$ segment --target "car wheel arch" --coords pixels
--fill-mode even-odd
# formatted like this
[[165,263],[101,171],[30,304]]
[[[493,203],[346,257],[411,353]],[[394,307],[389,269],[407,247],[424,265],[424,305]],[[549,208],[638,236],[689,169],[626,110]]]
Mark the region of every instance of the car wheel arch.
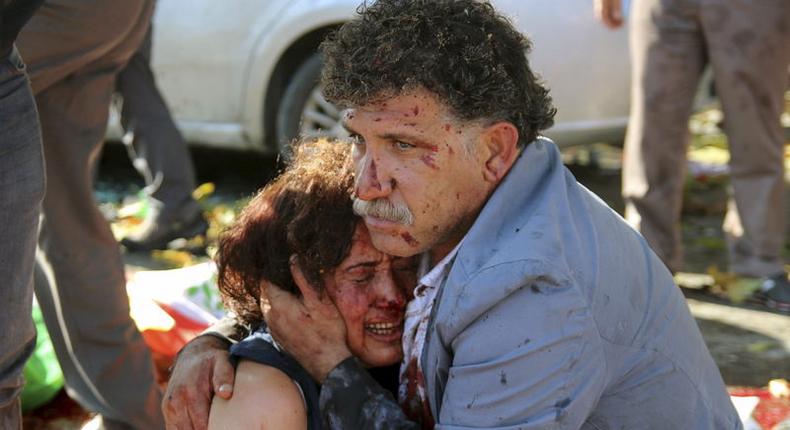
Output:
[[269,77],[263,99],[262,116],[264,135],[263,135],[265,150],[269,152],[275,152],[279,149],[276,141],[276,122],[277,112],[287,88],[295,72],[318,51],[319,45],[330,32],[340,27],[341,23],[336,23],[315,29],[305,34],[290,45],[280,56]]

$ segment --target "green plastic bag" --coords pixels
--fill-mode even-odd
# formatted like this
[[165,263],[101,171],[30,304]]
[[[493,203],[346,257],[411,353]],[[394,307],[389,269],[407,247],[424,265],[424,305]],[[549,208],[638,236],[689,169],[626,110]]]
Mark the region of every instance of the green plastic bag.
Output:
[[56,356],[38,304],[34,301],[32,314],[37,332],[37,338],[35,350],[26,365],[23,372],[26,382],[21,395],[22,410],[26,412],[36,408],[50,401],[60,390],[64,384],[64,378]]

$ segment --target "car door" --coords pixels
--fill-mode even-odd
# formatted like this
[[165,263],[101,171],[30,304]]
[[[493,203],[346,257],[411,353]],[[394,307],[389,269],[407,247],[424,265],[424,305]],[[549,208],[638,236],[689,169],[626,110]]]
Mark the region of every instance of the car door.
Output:
[[511,18],[516,27],[533,41],[532,51],[529,57],[531,67],[545,80],[558,110],[554,126],[546,134],[555,137],[559,144],[582,143],[597,140],[618,140],[622,135],[627,121],[629,105],[630,66],[627,38],[627,26],[618,30],[609,30],[593,17],[593,0],[492,0],[493,4]]
[[288,4],[288,0],[234,0],[230,2],[210,0],[158,0],[153,22],[153,40],[152,65],[161,91],[179,124],[190,141],[206,141],[227,140],[228,146],[241,146],[245,144],[240,122],[243,114],[242,104],[251,52],[255,50],[259,32],[277,19],[278,15]]

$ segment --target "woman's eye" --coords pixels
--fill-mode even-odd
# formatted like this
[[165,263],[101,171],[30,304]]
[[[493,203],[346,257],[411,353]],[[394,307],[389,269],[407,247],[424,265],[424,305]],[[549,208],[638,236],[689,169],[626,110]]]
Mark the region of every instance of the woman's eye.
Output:
[[349,141],[354,145],[358,146],[359,145],[363,145],[364,141],[362,137],[358,134],[351,134],[349,137]]
[[373,276],[374,275],[367,275],[365,276],[359,277],[351,280],[356,284],[362,285],[368,283],[372,280]]

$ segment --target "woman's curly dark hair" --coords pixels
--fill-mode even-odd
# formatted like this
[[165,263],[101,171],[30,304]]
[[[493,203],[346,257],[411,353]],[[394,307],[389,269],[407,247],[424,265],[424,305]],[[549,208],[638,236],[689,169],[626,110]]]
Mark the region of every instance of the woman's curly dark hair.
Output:
[[353,182],[349,144],[321,139],[316,141],[306,141],[296,145],[289,166],[277,178],[261,189],[243,210],[235,222],[220,238],[216,259],[218,267],[218,285],[225,306],[236,314],[243,323],[254,325],[262,320],[260,297],[261,280],[269,281],[292,293],[299,294],[290,272],[290,256],[294,255],[307,280],[319,289],[323,287],[322,274],[330,272],[345,259],[350,250],[353,236],[358,218],[352,211],[351,193]]
[[534,140],[541,131],[551,126],[556,112],[548,92],[530,68],[526,56],[531,43],[487,2],[472,0],[379,0],[371,5],[364,3],[357,10],[359,17],[345,24],[321,45],[325,63],[322,79],[323,89],[327,98],[341,105],[360,106],[380,98],[399,94],[410,89],[422,87],[432,92],[450,108],[452,114],[463,120],[509,121],[518,128],[522,147]]

